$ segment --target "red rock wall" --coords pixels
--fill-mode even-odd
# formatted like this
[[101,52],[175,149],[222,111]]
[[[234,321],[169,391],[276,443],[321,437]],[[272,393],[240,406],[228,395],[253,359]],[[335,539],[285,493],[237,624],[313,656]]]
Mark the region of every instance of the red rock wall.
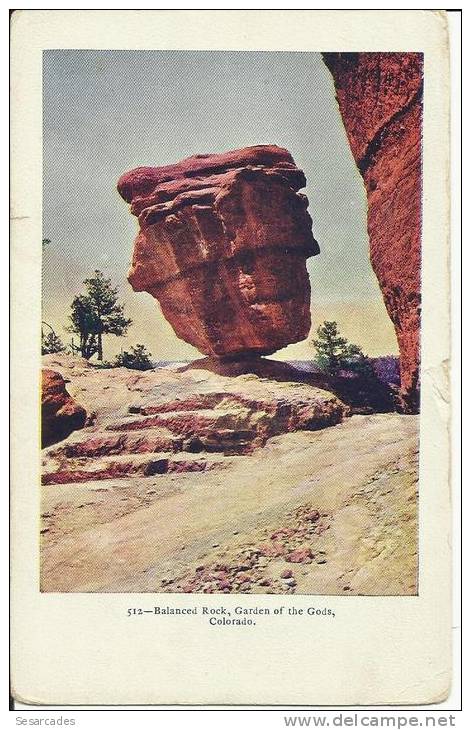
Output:
[[368,197],[368,226],[371,262],[379,282],[388,313],[394,325],[400,350],[401,384],[401,405],[405,412],[415,412],[419,409],[421,218],[422,161],[421,154],[423,65],[421,53],[323,53],[324,60],[334,79],[337,99],[355,161],[363,177]]
[[275,146],[259,146],[216,155],[199,155],[162,168],[139,168],[123,175],[118,184],[118,189],[123,198],[131,203],[131,212],[139,218],[140,230],[135,242],[132,266],[128,278],[135,291],[147,291],[159,301],[164,315],[180,338],[208,355],[222,358],[269,354],[291,343],[306,339],[310,329],[310,288],[305,259],[320,252],[312,233],[312,221],[307,211],[308,199],[297,192],[306,183],[304,175],[296,166],[288,151]]

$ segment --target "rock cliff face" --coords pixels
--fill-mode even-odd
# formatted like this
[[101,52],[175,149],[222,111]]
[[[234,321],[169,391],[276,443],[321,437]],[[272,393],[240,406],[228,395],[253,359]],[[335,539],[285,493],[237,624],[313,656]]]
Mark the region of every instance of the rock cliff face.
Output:
[[421,214],[421,154],[423,70],[422,53],[324,53],[323,58],[333,77],[339,106],[355,160],[364,180],[368,198],[368,226],[371,262],[381,287],[387,310],[394,324],[400,350],[402,409],[407,412],[417,412],[419,405]]
[[53,370],[43,369],[42,374],[42,446],[45,447],[55,443],[67,437],[73,431],[84,427],[86,419],[86,412],[67,392],[63,376]]
[[143,167],[127,173],[119,179],[118,190],[139,220],[140,232],[136,239],[129,280],[135,291],[147,291],[159,301],[163,313],[179,337],[205,354],[222,358],[232,358],[247,354],[268,354],[307,337],[310,327],[310,287],[305,261],[320,251],[312,235],[312,221],[307,211],[308,199],[297,191],[306,184],[303,172],[297,168],[288,151],[275,146],[258,146],[221,154],[194,156],[174,165],[159,168]]

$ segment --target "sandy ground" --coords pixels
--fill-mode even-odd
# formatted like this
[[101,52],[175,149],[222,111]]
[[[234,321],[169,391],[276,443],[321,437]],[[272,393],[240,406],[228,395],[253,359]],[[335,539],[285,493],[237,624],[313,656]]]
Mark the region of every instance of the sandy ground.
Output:
[[351,417],[339,425],[319,431],[300,431],[275,437],[251,455],[224,457],[222,467],[202,473],[171,474],[42,487],[42,590],[60,592],[222,592],[393,595],[408,595],[417,593],[417,547],[418,417],[393,414]]

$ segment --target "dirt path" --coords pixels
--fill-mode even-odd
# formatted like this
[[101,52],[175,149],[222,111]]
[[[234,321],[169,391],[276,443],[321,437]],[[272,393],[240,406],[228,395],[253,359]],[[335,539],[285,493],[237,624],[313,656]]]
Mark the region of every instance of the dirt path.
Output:
[[102,592],[225,591],[321,593],[408,594],[416,593],[416,503],[418,418],[388,414],[354,417],[337,426],[314,432],[297,432],[276,437],[252,455],[228,457],[225,468],[200,474],[170,474],[119,481],[119,488],[113,481],[43,486],[42,591]]

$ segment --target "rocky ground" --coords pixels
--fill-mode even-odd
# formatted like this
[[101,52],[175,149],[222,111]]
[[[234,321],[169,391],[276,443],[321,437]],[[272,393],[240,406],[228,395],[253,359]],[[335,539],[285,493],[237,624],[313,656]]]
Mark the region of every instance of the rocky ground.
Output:
[[88,410],[88,426],[44,451],[42,510],[42,590],[81,592],[157,592],[357,594],[371,595],[414,594],[417,590],[417,483],[418,417],[389,414],[351,416],[335,396],[302,383],[277,381],[251,374],[229,377],[202,369],[138,373],[122,369],[96,370],[83,361],[61,356],[46,356],[44,365],[63,374],[69,394]]

